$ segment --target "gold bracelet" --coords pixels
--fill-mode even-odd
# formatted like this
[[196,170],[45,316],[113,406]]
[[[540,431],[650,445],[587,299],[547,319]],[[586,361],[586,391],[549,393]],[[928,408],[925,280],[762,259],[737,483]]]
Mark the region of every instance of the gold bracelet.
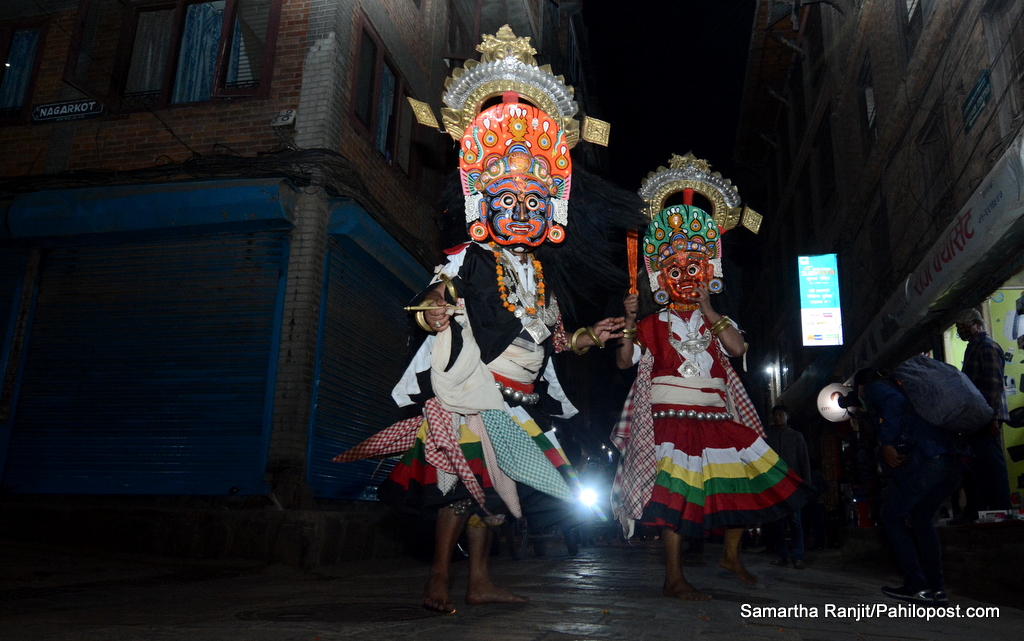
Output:
[[637,334],[637,327],[631,328],[623,328],[623,337],[628,340],[634,341]]
[[426,321],[424,311],[417,311],[414,316],[416,322],[422,329],[428,333],[433,333],[437,330],[431,328]]
[[457,290],[451,278],[444,273],[440,273],[439,277],[444,283],[448,293],[451,298],[453,302],[457,304],[459,300]]
[[716,337],[727,328],[730,324],[730,320],[728,316],[722,316],[722,318],[711,326],[711,331]]
[[605,343],[600,340],[592,326],[588,326],[584,328],[586,332],[590,337],[594,343],[599,349],[603,349],[605,347]]
[[590,347],[580,348],[577,345],[577,341],[580,336],[586,331],[586,328],[581,327],[575,331],[571,339],[570,344],[572,351],[578,355],[586,354]]

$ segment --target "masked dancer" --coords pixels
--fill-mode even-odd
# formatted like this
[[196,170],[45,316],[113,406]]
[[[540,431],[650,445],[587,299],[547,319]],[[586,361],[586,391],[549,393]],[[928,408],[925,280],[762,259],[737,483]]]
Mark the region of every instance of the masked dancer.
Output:
[[[567,419],[578,412],[562,390],[550,356],[568,349],[580,354],[622,335],[623,318],[608,318],[567,333],[560,308],[569,306],[566,277],[557,257],[564,249],[549,252],[542,263],[543,246],[553,249],[566,242],[572,170],[570,151],[580,136],[571,89],[532,59],[535,49],[505,26],[494,36],[484,36],[481,62],[470,61],[446,82],[444,127],[458,143],[462,207],[452,204],[446,212],[464,212],[463,226],[470,240],[451,249],[430,287],[413,308],[418,324],[428,335],[392,394],[400,405],[423,405],[423,414],[394,425],[334,459],[340,462],[400,454],[402,458],[378,492],[379,498],[395,505],[437,512],[435,555],[424,595],[424,606],[442,612],[454,611],[449,593],[450,563],[457,540],[465,529],[468,544],[469,576],[466,604],[528,601],[492,583],[488,568],[492,527],[506,518],[526,516],[531,532],[554,528],[571,514],[575,483],[571,467],[547,423],[548,415]],[[589,261],[600,271],[600,249]]]
[[[724,229],[737,224],[739,218],[756,231],[760,216],[739,207],[735,188],[717,174],[710,174],[707,162],[689,156],[674,156],[669,169],[662,168],[649,176],[640,192],[654,214],[640,241],[654,312],[638,319],[639,296],[633,292],[625,297],[625,337],[617,351],[617,364],[624,369],[639,363],[637,378],[612,439],[622,454],[613,492],[613,509],[629,534],[635,521],[663,529],[666,567],[663,595],[690,600],[710,599],[686,581],[681,568],[680,550],[683,537],[702,537],[707,530],[725,528],[725,550],[719,564],[752,586],[758,581],[743,565],[739,550],[744,527],[761,522],[773,521],[801,507],[808,496],[801,480],[765,442],[760,420],[728,359],[745,353],[745,342],[734,321],[716,311],[710,297],[722,291],[721,238]],[[691,204],[695,191],[709,200],[721,221]],[[661,209],[667,197],[682,191],[684,204]]]

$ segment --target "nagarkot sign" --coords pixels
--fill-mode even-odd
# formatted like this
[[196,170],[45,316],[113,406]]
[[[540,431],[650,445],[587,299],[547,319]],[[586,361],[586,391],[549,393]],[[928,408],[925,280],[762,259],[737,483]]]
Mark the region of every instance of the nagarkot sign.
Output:
[[82,100],[70,101],[38,105],[34,107],[31,118],[33,123],[54,122],[85,119],[103,115],[105,110],[104,104],[100,101],[93,99],[84,99]]

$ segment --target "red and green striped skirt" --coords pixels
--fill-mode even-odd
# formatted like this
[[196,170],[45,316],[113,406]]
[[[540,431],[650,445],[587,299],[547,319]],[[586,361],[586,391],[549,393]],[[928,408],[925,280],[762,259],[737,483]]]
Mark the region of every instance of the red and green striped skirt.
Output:
[[[701,536],[703,532],[717,528],[746,526],[776,520],[801,508],[810,494],[803,482],[771,448],[750,428],[732,421],[707,421],[685,418],[657,418],[654,423],[657,462],[655,484],[641,521],[645,525],[669,527],[687,536]],[[687,407],[657,405],[655,411],[669,409],[692,409]]]

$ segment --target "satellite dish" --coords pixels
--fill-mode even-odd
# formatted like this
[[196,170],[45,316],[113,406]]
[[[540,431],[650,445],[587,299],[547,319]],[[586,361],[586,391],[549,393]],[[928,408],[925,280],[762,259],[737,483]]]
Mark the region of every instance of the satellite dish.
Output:
[[839,422],[844,421],[850,418],[851,414],[847,408],[840,407],[839,402],[839,398],[845,396],[851,392],[853,388],[837,383],[833,383],[828,385],[822,389],[817,398],[817,404],[819,413],[827,420],[833,422]]

